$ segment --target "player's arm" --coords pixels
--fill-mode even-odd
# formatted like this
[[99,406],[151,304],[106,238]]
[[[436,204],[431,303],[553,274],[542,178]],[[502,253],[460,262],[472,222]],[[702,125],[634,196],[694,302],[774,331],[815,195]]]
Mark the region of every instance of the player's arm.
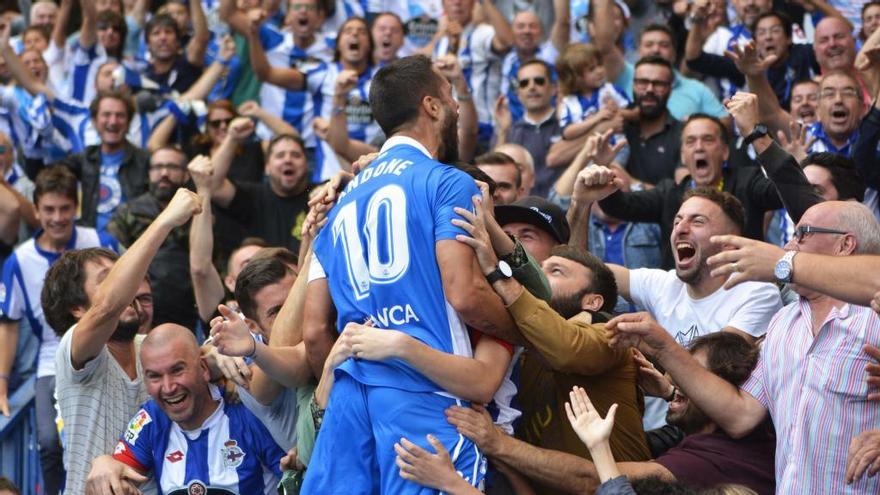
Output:
[[491,48],[494,53],[499,54],[504,54],[513,46],[514,40],[514,35],[510,24],[504,16],[494,4],[491,0],[490,2],[480,2],[482,6],[488,22],[494,29],[495,34],[492,40]]
[[287,89],[294,91],[301,91],[305,86],[305,75],[299,70],[295,68],[281,67],[272,66],[269,62],[262,44],[258,33],[253,30],[248,32],[248,40],[249,52],[252,68],[255,74],[260,81],[265,82]]
[[500,385],[511,359],[511,351],[492,337],[483,336],[478,342],[472,358],[450,354],[433,348],[406,334],[392,329],[380,329],[350,322],[339,337],[347,340],[356,359],[374,360],[401,359],[414,367],[447,392],[467,400],[482,404],[489,403]]
[[201,202],[198,195],[186,189],[180,188],[169,204],[140,237],[115,263],[99,286],[87,310],[80,307],[74,308],[73,313],[79,320],[73,330],[70,353],[70,360],[75,370],[81,369],[102,350],[115,330],[122,314],[133,302],[140,283],[145,277],[149,266],[158,250],[172,229],[184,224],[195,214],[201,211]]
[[307,358],[312,371],[315,377],[322,377],[324,365],[336,338],[335,321],[335,308],[330,295],[328,282],[326,278],[319,278],[308,283],[303,316],[303,340],[305,344]]
[[471,247],[456,240],[439,240],[434,247],[440,269],[444,292],[446,299],[467,324],[484,333],[514,344],[524,344],[523,339],[510,315],[499,297],[490,287]]

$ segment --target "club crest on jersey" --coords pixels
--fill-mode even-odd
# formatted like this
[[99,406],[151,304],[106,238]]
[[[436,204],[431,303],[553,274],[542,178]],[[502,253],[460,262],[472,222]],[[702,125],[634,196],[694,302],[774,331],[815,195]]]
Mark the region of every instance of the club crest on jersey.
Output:
[[207,489],[206,485],[199,481],[193,481],[189,486],[187,490],[187,495],[207,495]]
[[140,409],[133,419],[130,422],[125,433],[125,438],[127,442],[133,445],[135,444],[143,427],[150,423],[152,419],[145,409]]
[[246,454],[238,446],[236,440],[229,440],[224,443],[224,447],[221,450],[221,455],[225,468],[234,469],[241,465]]

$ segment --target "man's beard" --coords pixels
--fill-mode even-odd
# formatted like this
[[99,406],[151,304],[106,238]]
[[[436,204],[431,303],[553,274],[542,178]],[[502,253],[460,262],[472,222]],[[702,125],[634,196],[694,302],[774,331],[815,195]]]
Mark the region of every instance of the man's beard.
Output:
[[170,188],[160,187],[158,182],[149,182],[149,191],[153,197],[154,197],[161,203],[168,203],[173,197],[178,187],[174,186]]
[[551,308],[566,319],[571,318],[585,310],[581,306],[581,300],[583,296],[583,292],[578,293],[558,294],[552,294],[550,304]]
[[711,423],[711,419],[689,401],[685,411],[676,417],[667,412],[666,420],[669,425],[675,426],[684,431],[686,435],[697,433],[702,430]]
[[459,158],[459,154],[457,120],[456,114],[450,110],[446,110],[441,133],[441,141],[438,153],[438,161],[442,163],[451,164],[457,162]]
[[140,326],[140,316],[130,320],[120,320],[114,332],[110,337],[110,341],[121,342],[131,342],[137,334]]
[[[666,110],[666,101],[655,94],[650,93],[642,96],[636,95],[635,96],[634,100],[640,111],[640,118],[646,120],[653,120],[662,116]],[[643,105],[643,100],[650,95],[658,102],[654,105]]]

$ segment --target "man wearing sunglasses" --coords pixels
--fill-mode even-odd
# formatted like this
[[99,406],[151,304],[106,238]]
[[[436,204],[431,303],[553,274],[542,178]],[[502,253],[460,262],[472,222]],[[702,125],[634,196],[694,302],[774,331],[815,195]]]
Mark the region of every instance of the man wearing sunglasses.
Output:
[[[148,191],[121,205],[114,213],[106,230],[125,247],[131,246],[143,233],[167,205],[178,189],[185,186],[191,178],[187,170],[187,156],[179,147],[167,145],[152,153],[148,171]],[[191,280],[189,276],[189,253],[188,249],[189,228],[187,224],[173,229],[159,250],[148,272],[153,289],[154,305],[153,324],[157,325],[171,322],[194,329],[197,318]]]
[[[561,139],[561,131],[553,103],[557,91],[556,82],[552,79],[552,67],[542,60],[534,59],[522,64],[517,72],[517,84],[516,93],[523,108],[522,118],[512,119],[510,113],[496,107],[496,146],[507,143],[518,143],[528,150],[534,160],[535,180],[530,194],[545,197],[552,186],[576,154],[579,148]],[[556,146],[561,146],[566,149],[560,149]],[[502,115],[499,119],[499,109]]]

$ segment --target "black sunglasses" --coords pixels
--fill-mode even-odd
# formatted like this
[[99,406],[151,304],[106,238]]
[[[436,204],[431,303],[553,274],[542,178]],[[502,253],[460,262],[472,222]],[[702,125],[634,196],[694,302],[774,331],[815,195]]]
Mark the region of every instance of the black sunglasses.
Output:
[[98,31],[99,30],[104,30],[111,29],[117,32],[117,33],[121,33],[123,29],[119,25],[111,23],[101,22],[103,23],[98,23],[96,27]]
[[538,76],[533,78],[523,78],[518,81],[518,85],[521,90],[529,86],[529,83],[533,81],[537,86],[544,86],[547,82],[547,78],[542,76]]
[[212,128],[214,129],[218,129],[224,124],[228,126],[230,124],[233,119],[232,118],[229,118],[225,119],[220,119],[210,120],[206,123]]
[[808,225],[802,225],[797,227],[794,231],[794,238],[800,243],[809,234],[815,233],[844,235],[848,233],[848,232],[832,229],[820,227],[816,227]]

